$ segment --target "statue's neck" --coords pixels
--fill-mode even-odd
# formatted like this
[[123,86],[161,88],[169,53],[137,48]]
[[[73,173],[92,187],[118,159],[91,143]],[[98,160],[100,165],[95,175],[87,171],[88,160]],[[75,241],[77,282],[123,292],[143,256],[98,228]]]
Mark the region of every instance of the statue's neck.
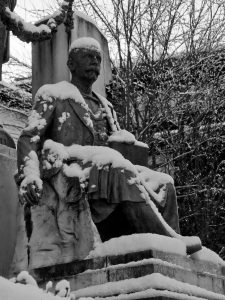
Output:
[[92,84],[91,84],[88,82],[80,81],[79,79],[72,77],[71,82],[74,85],[78,88],[81,93],[88,95],[92,95]]

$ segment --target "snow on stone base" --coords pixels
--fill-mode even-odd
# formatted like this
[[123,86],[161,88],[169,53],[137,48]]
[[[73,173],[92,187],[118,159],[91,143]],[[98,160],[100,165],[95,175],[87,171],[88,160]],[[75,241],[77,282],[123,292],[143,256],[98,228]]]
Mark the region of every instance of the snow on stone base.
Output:
[[[120,295],[121,299],[127,299],[123,296],[132,293],[139,293],[141,299],[145,295],[153,290],[164,290],[168,297],[170,292],[179,293],[183,296],[179,299],[185,299],[182,294],[200,298],[204,299],[219,300],[225,300],[225,296],[221,294],[218,294],[196,286],[178,281],[170,278],[158,273],[154,273],[149,275],[133,279],[129,279],[115,282],[110,282],[103,284],[89,287],[78,290],[74,293],[76,299],[90,297],[94,298],[99,297],[112,297],[115,295]],[[138,299],[137,297],[130,299]]]
[[135,234],[126,236],[122,236],[117,238],[113,238],[101,244],[98,244],[96,248],[90,252],[87,258],[101,257],[108,256],[118,255],[148,250],[157,250],[180,255],[186,256],[186,246],[184,242],[178,239],[160,235],[154,234],[146,233],[144,234]]
[[0,299],[3,300],[55,300],[62,300],[62,298],[52,295],[54,294],[47,293],[43,290],[35,286],[30,284],[26,284],[26,285],[18,283],[14,283],[2,277],[0,277]]
[[186,294],[181,294],[173,292],[168,291],[164,291],[152,289],[149,289],[145,291],[128,294],[123,294],[116,296],[102,298],[100,297],[93,298],[89,297],[82,297],[78,299],[81,300],[129,300],[146,299],[158,297],[163,297],[172,299],[183,300],[207,300],[206,298],[202,298],[193,296],[190,296]]
[[136,140],[134,135],[126,130],[123,129],[115,132],[108,138],[108,142],[117,142],[130,144],[134,144],[134,145],[146,148],[149,148],[147,144]]
[[207,261],[219,264],[223,266],[225,266],[225,262],[218,254],[211,250],[203,246],[201,250],[196,252],[190,256],[193,260]]

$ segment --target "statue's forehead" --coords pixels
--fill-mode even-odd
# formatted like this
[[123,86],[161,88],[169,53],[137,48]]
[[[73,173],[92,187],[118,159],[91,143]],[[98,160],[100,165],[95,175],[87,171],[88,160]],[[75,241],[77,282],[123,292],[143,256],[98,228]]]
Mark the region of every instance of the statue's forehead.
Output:
[[72,42],[70,46],[69,53],[72,50],[84,49],[92,51],[95,51],[101,53],[101,47],[98,41],[92,38],[86,37],[82,37],[84,38],[80,38]]
[[81,53],[81,55],[84,54],[92,54],[101,56],[102,54],[101,52],[96,49],[80,48],[76,48],[72,49],[72,52],[76,53],[74,54]]

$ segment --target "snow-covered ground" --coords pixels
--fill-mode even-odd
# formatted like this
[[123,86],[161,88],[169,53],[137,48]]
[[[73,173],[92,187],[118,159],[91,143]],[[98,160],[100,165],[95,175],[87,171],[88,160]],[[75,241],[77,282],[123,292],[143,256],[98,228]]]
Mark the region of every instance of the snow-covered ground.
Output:
[[191,300],[202,300],[206,299],[217,300],[225,300],[225,295],[215,293],[202,288],[172,279],[157,273],[152,274],[138,278],[106,283],[99,286],[93,286],[82,289],[70,294],[70,286],[68,280],[62,280],[55,286],[55,295],[47,290],[52,287],[51,282],[48,283],[45,290],[39,288],[36,284],[35,280],[26,272],[22,272],[20,275],[20,281],[24,283],[16,282],[16,279],[8,280],[0,276],[0,300],[58,300],[62,299],[73,300],[77,299],[81,300],[102,299],[112,300],[129,299],[141,299],[159,296],[171,297],[172,299]]
[[0,277],[0,300],[57,300],[62,300],[64,295],[64,299],[74,299],[74,296],[69,297],[70,291],[68,288],[69,282],[65,280],[59,281],[58,290],[56,285],[55,291],[56,295],[52,293],[48,292],[48,288],[52,285],[47,283],[46,290],[40,289],[37,285],[35,281],[27,272],[23,271],[17,277],[10,280]]

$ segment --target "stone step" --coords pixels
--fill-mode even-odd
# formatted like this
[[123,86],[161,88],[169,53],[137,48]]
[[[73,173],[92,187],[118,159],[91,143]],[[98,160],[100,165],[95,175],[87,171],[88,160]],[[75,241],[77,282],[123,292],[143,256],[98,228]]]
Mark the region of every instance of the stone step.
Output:
[[93,270],[105,268],[116,265],[123,264],[140,261],[144,259],[148,259],[153,258],[162,260],[176,265],[195,272],[206,273],[212,274],[220,276],[225,276],[225,268],[221,265],[206,261],[200,261],[194,260],[188,257],[175,254],[166,253],[161,251],[155,250],[148,250],[144,251],[136,252],[124,254],[114,256],[100,257],[72,262],[67,264],[62,264],[49,267],[45,267],[33,270],[33,274],[36,279],[41,286],[50,280],[59,280],[66,277],[70,277],[78,274],[83,272],[87,270]]
[[[181,294],[177,294],[179,295],[174,295],[173,299],[172,297],[161,296],[141,298],[135,298],[138,300],[198,300],[196,299],[203,300],[208,300],[205,298],[201,298],[189,296],[183,295]],[[134,296],[130,295],[133,298],[123,297],[125,298],[120,297],[119,300],[128,300],[130,299],[135,300]],[[108,300],[106,297],[104,300]],[[99,297],[98,300],[100,300]],[[112,300],[112,298],[109,299]]]
[[[131,294],[123,296],[120,295],[118,299],[118,296],[113,297],[109,297],[101,298],[99,297],[96,299],[101,300],[199,300],[209,300],[206,298],[201,298],[193,296],[184,295],[176,293],[173,293],[173,296],[153,296],[145,297],[141,298],[136,294],[131,293]],[[161,292],[160,290],[159,294]],[[94,297],[93,299],[95,299]]]
[[212,300],[225,300],[225,295],[209,291],[205,289],[197,287],[196,286],[181,282],[178,280],[169,278],[166,276],[159,274],[152,274],[146,276],[140,277],[135,279],[133,278],[127,280],[123,280],[115,282],[110,282],[103,284],[92,286],[85,288],[72,292],[77,300],[81,298],[84,299],[90,297],[94,299],[103,300],[122,300],[151,299],[151,300],[155,299],[170,300],[174,299],[187,300],[205,300],[203,299]]
[[[141,298],[136,294],[131,293],[131,294],[123,296],[120,295],[118,299],[118,296],[112,297],[101,298],[99,297],[96,299],[101,300],[199,300],[209,300],[206,298],[201,298],[193,296],[184,295],[176,293],[175,292],[173,296],[163,296],[145,297]],[[91,298],[94,299],[96,298]]]
[[[187,283],[197,286],[216,293],[225,294],[225,277],[217,275],[204,272],[198,272],[189,270],[177,265],[166,262],[162,260],[152,258],[154,259],[148,259],[144,261],[133,262],[126,264],[122,264],[96,270],[88,270],[82,273],[68,277],[67,278],[70,282],[72,292],[87,287],[103,284],[108,282],[112,282],[141,277],[144,276],[155,273],[159,273],[165,276]],[[53,280],[56,283],[59,279]]]

